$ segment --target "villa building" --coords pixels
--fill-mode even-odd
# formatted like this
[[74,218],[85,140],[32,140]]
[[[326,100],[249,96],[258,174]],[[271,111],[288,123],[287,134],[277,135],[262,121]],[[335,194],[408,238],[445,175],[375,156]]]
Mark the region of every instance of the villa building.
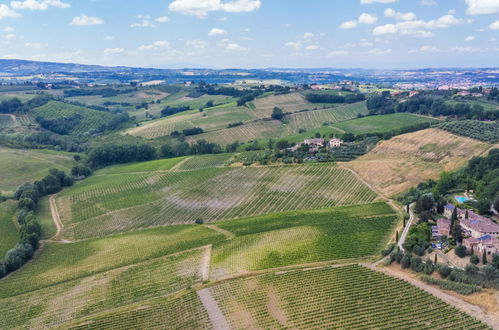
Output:
[[488,261],[492,261],[493,255],[499,253],[499,239],[490,235],[486,235],[479,238],[469,238],[463,240],[463,244],[467,249],[470,254],[473,250],[473,254],[479,256],[483,256],[484,250]]
[[475,238],[479,238],[488,235],[495,236],[499,236],[499,225],[495,223],[491,220],[486,217],[477,214],[471,210],[461,209],[449,204],[444,207],[444,216],[450,219],[455,209],[462,228],[468,236]]
[[339,147],[344,144],[343,140],[342,140],[338,138],[334,138],[330,139],[329,143],[329,147],[332,148]]

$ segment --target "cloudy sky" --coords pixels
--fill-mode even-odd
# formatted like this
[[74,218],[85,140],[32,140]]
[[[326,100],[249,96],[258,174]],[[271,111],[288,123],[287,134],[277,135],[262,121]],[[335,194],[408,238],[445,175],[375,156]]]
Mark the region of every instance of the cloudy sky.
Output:
[[245,0],[24,0],[10,1],[0,0],[0,58],[9,58],[93,64],[176,68],[188,66],[221,68],[308,67],[369,68],[473,67],[499,66],[499,0]]

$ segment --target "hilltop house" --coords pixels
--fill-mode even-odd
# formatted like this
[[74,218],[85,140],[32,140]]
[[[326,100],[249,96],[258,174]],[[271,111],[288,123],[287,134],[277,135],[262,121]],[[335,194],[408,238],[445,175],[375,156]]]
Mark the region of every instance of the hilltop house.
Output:
[[296,151],[301,147],[306,144],[309,148],[309,152],[318,152],[320,148],[324,147],[325,143],[324,139],[320,138],[312,138],[310,139],[305,139],[304,142],[297,143],[294,147],[290,148],[291,151]]
[[474,254],[479,256],[483,255],[484,251],[488,260],[491,261],[493,257],[493,255],[499,253],[499,239],[490,235],[486,235],[479,238],[469,238],[463,240],[463,244],[471,254],[472,249]]
[[339,147],[344,144],[343,140],[342,140],[338,138],[332,138],[331,140],[330,138],[329,144],[329,148],[334,148]]
[[450,236],[450,230],[451,224],[449,220],[445,219],[438,219],[436,228],[439,236]]
[[460,224],[462,228],[466,233],[468,235],[474,238],[479,238],[488,235],[495,236],[499,236],[499,225],[495,223],[486,217],[477,214],[471,210],[461,209],[449,204],[444,207],[444,216],[450,219],[455,208],[456,210],[457,216],[460,220]]

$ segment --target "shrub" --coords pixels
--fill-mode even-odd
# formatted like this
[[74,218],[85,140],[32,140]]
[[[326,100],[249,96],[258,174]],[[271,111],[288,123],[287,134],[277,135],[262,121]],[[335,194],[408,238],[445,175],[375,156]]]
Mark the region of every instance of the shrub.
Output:
[[455,248],[455,253],[458,257],[462,258],[466,256],[467,254],[467,250],[465,246],[461,245]]
[[470,259],[470,263],[474,265],[477,265],[479,262],[479,257],[475,255],[471,255]]

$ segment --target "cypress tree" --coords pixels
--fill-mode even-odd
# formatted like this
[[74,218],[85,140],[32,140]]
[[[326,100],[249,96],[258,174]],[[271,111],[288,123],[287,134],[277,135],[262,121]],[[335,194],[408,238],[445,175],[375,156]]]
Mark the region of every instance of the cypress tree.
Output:
[[396,242],[400,241],[399,240],[399,233],[400,232],[396,231]]
[[437,258],[438,260],[437,255],[435,251],[434,259],[434,263],[436,266],[437,262]]
[[467,209],[465,215],[465,219],[468,219],[469,218],[469,214]]
[[484,249],[482,257],[482,262],[484,265],[487,264],[487,259],[486,250]]

